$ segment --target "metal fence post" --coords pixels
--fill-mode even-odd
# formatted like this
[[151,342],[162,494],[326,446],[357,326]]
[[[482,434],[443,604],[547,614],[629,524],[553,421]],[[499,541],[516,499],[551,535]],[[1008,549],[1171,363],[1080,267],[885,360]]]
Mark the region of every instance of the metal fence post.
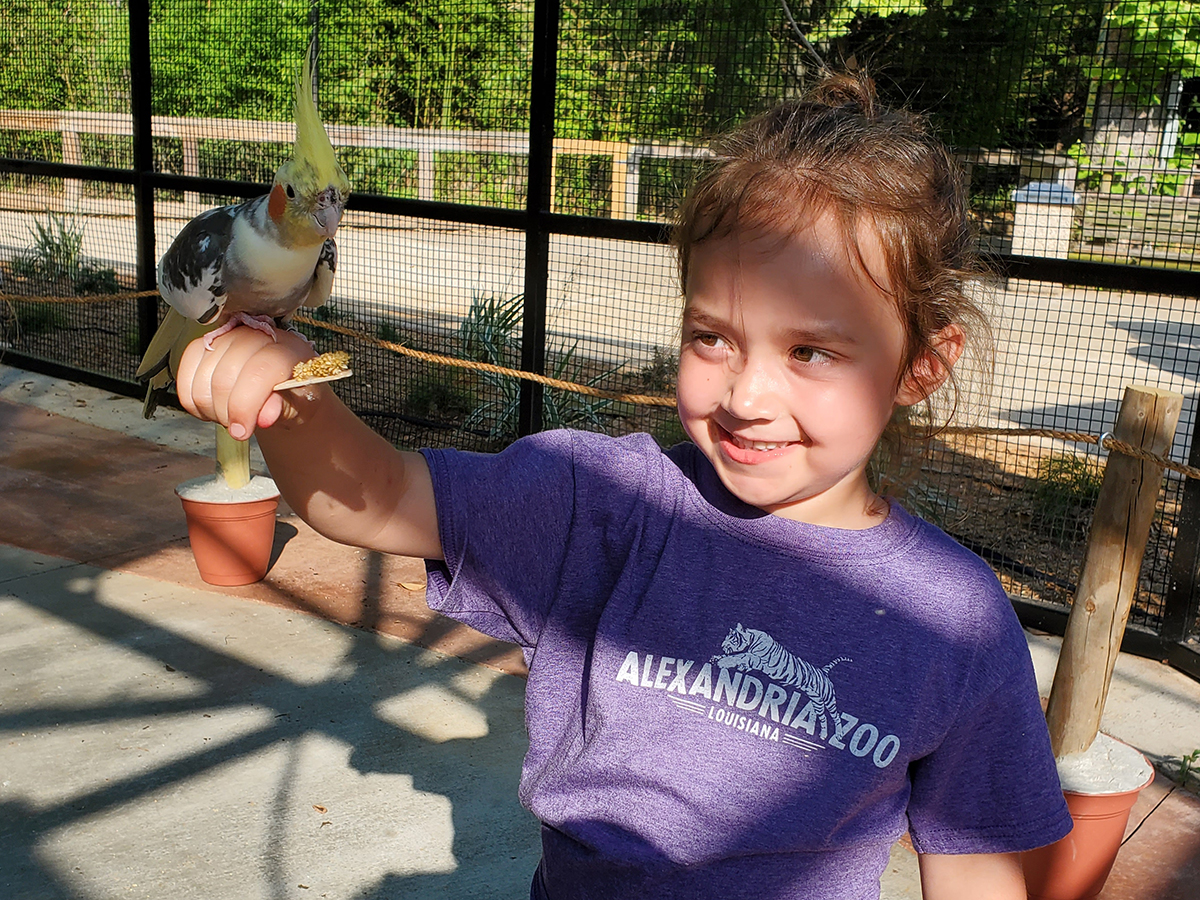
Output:
[[[545,219],[550,213],[553,199],[551,179],[552,175],[558,30],[560,6],[558,0],[536,0],[534,11],[530,108],[522,347],[521,366],[522,370],[544,373],[546,357],[546,323],[549,270],[549,233]],[[526,435],[541,429],[543,386],[522,380],[518,421],[519,434]]]
[[[1165,645],[1185,642],[1192,636],[1200,610],[1196,587],[1196,575],[1200,559],[1200,479],[1186,478],[1177,518],[1176,540],[1172,551],[1168,591],[1165,599],[1160,637]],[[1196,416],[1192,431],[1188,462],[1189,466],[1200,467],[1200,415]]]
[[[130,52],[130,91],[132,122],[132,151],[134,180],[137,286],[139,290],[153,290],[156,286],[154,218],[154,192],[150,178],[153,174],[151,65],[150,54],[150,0],[130,0],[128,7]],[[153,296],[138,299],[138,339],[140,355],[145,353],[158,324],[158,302]]]

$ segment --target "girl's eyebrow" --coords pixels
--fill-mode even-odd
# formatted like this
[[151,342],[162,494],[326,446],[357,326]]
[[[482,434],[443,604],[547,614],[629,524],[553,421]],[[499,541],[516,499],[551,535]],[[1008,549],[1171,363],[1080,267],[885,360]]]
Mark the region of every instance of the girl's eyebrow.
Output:
[[786,331],[790,342],[823,344],[832,343],[851,345],[859,343],[857,338],[850,332],[831,324],[813,328],[790,329]]
[[704,327],[719,328],[728,326],[728,321],[694,309],[689,308],[685,310],[683,318],[688,323]]
[[[780,329],[789,343],[802,344],[832,344],[853,345],[859,343],[858,339],[849,331],[833,323],[820,323],[816,327]],[[691,326],[719,330],[730,327],[728,320],[694,309],[686,309],[683,317],[685,322]]]

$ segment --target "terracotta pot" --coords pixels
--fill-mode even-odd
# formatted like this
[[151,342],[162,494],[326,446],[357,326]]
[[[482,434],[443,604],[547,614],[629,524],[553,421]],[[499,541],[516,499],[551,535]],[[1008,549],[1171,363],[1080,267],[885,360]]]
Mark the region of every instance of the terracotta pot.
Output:
[[208,502],[180,497],[186,517],[189,541],[200,576],[206,583],[223,586],[246,585],[262,580],[267,571],[274,541],[275,519],[279,498],[277,494],[271,498],[228,502]]
[[1137,789],[1117,793],[1091,794],[1063,791],[1074,823],[1072,832],[1054,844],[1024,853],[1022,857],[1029,900],[1091,900],[1099,895],[1108,877],[1122,843],[1130,812],[1140,793],[1153,782],[1154,774],[1152,770],[1149,779]]

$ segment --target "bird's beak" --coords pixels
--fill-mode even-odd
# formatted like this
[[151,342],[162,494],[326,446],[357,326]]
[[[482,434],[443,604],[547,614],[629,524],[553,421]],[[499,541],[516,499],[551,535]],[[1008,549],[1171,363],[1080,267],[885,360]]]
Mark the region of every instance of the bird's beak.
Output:
[[312,215],[316,231],[324,237],[329,238],[333,237],[339,227],[345,204],[345,200],[337,189],[333,187],[328,187],[318,195],[316,205]]

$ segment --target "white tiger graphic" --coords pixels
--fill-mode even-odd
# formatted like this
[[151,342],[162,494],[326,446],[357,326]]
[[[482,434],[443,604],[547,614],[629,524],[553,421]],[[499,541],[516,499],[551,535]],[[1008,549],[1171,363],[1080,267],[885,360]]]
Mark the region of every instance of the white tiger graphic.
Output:
[[714,662],[722,668],[734,668],[739,671],[759,671],[775,682],[792,686],[809,696],[821,723],[820,738],[827,739],[831,727],[835,737],[840,722],[834,686],[828,677],[829,672],[837,663],[853,661],[844,657],[837,657],[822,668],[818,668],[790,652],[766,632],[744,627],[738,622],[722,642],[723,656],[714,657]]

